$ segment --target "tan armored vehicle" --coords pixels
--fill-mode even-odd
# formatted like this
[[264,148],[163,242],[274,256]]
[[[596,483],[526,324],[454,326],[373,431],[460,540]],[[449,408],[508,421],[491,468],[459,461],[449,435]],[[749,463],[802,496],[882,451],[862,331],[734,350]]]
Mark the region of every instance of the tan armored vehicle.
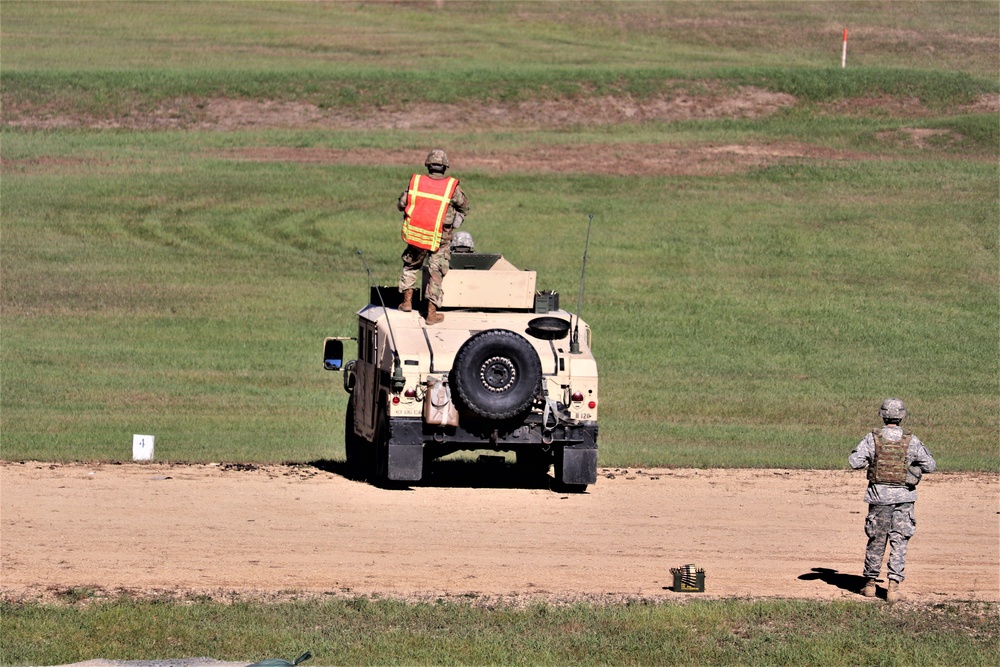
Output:
[[358,312],[357,358],[343,363],[343,341],[354,338],[327,338],[324,347],[324,368],[344,371],[344,387],[350,394],[345,422],[345,444],[348,463],[358,476],[385,481],[417,481],[423,477],[424,462],[462,450],[514,451],[518,468],[528,474],[543,476],[552,464],[558,489],[581,491],[596,480],[598,421],[598,369],[590,348],[591,330],[580,318],[558,308],[558,293],[536,290],[536,272],[519,270],[499,254],[454,253],[443,284],[445,321],[428,327],[419,313],[398,311],[401,296],[395,287],[372,287],[369,304]]

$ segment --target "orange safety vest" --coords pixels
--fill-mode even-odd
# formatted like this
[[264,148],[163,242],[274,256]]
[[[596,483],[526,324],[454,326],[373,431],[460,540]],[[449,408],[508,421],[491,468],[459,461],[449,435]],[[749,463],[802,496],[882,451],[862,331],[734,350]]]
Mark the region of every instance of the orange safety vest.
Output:
[[441,244],[444,220],[454,193],[460,182],[455,178],[435,179],[415,174],[411,178],[408,190],[401,235],[405,243],[435,252]]

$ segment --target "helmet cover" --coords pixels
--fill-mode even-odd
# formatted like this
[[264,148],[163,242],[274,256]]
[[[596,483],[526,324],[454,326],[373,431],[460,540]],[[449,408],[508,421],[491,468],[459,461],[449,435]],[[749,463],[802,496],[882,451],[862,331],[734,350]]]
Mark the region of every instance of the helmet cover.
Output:
[[901,399],[895,398],[886,398],[880,407],[879,414],[883,421],[902,421],[907,415],[905,404]]
[[452,250],[460,252],[474,252],[474,243],[472,235],[468,232],[464,231],[459,231],[455,233],[451,244]]
[[448,157],[444,150],[440,149],[433,149],[427,156],[424,163],[427,168],[435,165],[447,168],[450,167]]

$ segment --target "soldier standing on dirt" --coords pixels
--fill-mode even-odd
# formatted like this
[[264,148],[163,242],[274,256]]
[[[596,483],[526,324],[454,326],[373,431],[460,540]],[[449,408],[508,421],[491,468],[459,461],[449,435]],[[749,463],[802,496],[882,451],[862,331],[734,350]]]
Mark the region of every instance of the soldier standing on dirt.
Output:
[[398,285],[403,298],[399,311],[412,312],[413,304],[412,299],[418,272],[426,262],[430,279],[426,287],[427,308],[426,325],[433,325],[444,320],[444,315],[438,311],[442,304],[442,281],[449,268],[453,230],[459,228],[469,210],[469,203],[456,178],[444,176],[449,164],[447,154],[441,149],[433,149],[425,160],[428,176],[413,174],[408,187],[400,196],[396,205],[403,214],[402,238],[407,244],[402,256],[403,266]]
[[917,437],[901,428],[900,424],[907,414],[903,401],[897,398],[889,398],[882,403],[879,413],[883,423],[883,427],[874,429],[864,437],[849,457],[849,463],[853,469],[867,468],[868,485],[864,501],[870,504],[865,526],[868,541],[864,565],[864,575],[867,580],[862,594],[867,597],[876,597],[876,580],[879,575],[887,541],[890,546],[886,600],[890,602],[897,600],[899,583],[904,580],[905,557],[909,540],[915,532],[914,504],[917,498],[916,486],[924,473],[936,470],[936,463],[930,452]]

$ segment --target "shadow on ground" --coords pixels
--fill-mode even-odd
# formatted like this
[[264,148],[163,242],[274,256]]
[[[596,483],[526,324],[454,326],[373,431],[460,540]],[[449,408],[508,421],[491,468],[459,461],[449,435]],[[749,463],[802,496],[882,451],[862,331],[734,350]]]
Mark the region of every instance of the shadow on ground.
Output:
[[366,481],[380,488],[406,490],[415,487],[448,488],[550,489],[559,492],[552,475],[527,475],[513,463],[485,457],[478,461],[456,460],[441,460],[425,462],[422,480],[415,482],[390,482],[361,477],[344,460],[319,460],[308,463],[318,469],[345,477],[357,481]]
[[866,578],[862,576],[842,573],[834,569],[818,567],[813,569],[809,572],[801,575],[797,579],[805,581],[820,580],[828,584],[836,587],[842,590],[854,593],[860,593],[866,582]]

